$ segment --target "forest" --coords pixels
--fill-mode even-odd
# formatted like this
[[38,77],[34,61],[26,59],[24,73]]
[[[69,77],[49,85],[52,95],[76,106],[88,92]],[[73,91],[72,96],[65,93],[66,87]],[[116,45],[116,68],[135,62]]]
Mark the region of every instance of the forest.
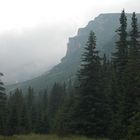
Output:
[[[33,88],[29,86],[27,93],[23,93],[22,89],[17,88],[14,92],[6,93],[6,90],[2,81],[0,81],[0,135],[4,136],[25,135],[33,134],[42,135],[56,135],[61,138],[65,137],[78,136],[88,137],[86,139],[100,139],[100,138],[112,140],[140,140],[140,32],[139,30],[137,16],[135,12],[132,14],[131,29],[129,32],[127,29],[127,17],[123,9],[119,19],[120,25],[116,30],[116,34],[118,37],[116,44],[115,52],[113,53],[111,58],[107,58],[106,55],[100,57],[100,53],[96,48],[96,35],[93,30],[90,33],[82,55],[81,56],[81,63],[75,80],[71,79],[67,82],[61,83],[55,82],[51,89],[43,89],[39,93],[35,93]],[[0,77],[5,76],[1,72]]]

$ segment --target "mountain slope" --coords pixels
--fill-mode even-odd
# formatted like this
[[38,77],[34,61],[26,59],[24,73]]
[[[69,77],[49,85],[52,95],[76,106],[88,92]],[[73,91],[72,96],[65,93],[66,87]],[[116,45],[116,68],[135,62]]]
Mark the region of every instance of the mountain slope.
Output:
[[[79,29],[77,35],[74,37],[70,37],[67,46],[67,51],[66,56],[62,59],[60,64],[56,65],[53,69],[38,77],[28,81],[21,83],[13,85],[7,86],[7,90],[9,91],[14,89],[18,87],[18,88],[27,89],[28,86],[31,86],[37,91],[41,90],[45,88],[51,87],[51,85],[55,82],[67,82],[71,77],[71,79],[75,78],[77,70],[78,70],[80,64],[80,60],[81,54],[85,46],[90,30],[94,31],[97,37],[97,48],[101,53],[102,51],[101,55],[105,52],[109,58],[111,54],[115,49],[115,43],[116,39],[117,39],[115,31],[119,26],[119,20],[120,14],[101,14],[93,20],[89,22],[87,26]],[[131,14],[127,14],[128,22],[128,31],[130,28],[131,18]],[[136,14],[139,20],[140,22],[140,14]]]

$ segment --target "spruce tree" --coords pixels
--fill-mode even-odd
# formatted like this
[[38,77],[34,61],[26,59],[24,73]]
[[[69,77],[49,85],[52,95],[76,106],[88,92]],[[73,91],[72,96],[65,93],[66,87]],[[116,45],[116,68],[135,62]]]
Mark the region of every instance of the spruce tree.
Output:
[[72,116],[73,114],[74,95],[74,87],[73,87],[71,79],[70,79],[67,86],[67,93],[64,99],[64,103],[62,105],[59,109],[56,115],[55,119],[54,132],[58,135],[62,137],[66,136],[67,135],[72,134],[73,132],[72,125],[71,127],[73,120]]
[[53,130],[53,125],[56,125],[54,124],[56,115],[59,109],[62,105],[64,102],[65,93],[64,90],[63,86],[59,85],[61,84],[55,83],[53,87],[52,88],[49,99],[48,110],[49,119],[50,125],[52,128]]
[[37,97],[37,119],[36,132],[39,133],[44,133],[44,134],[49,132],[49,128],[48,117],[48,97],[46,89],[43,93],[41,91]]
[[8,124],[8,130],[7,130],[9,134],[9,135],[18,134],[22,133],[23,128],[22,124],[24,123],[22,123],[23,111],[22,113],[23,107],[23,103],[24,99],[23,98],[22,91],[18,89],[16,89],[15,93],[11,96],[10,100],[12,100],[8,103],[10,103],[9,106],[10,110],[9,111],[8,122],[7,126]]
[[104,126],[106,126],[106,129],[104,130],[105,134],[105,136],[108,136],[109,135],[108,130],[109,132],[110,125],[109,125],[110,123],[112,111],[111,108],[112,103],[111,99],[110,95],[111,97],[111,92],[112,88],[111,90],[112,75],[111,72],[112,74],[112,66],[110,61],[108,60],[107,59],[105,54],[104,54],[101,74],[101,88],[103,93],[104,101],[104,107],[106,111],[106,113],[104,115]]
[[[112,119],[113,120],[111,130],[111,138],[112,136],[114,140],[117,140],[125,136],[126,134],[126,125],[124,112],[126,87],[126,82],[125,75],[127,67],[128,57],[128,52],[127,29],[127,18],[125,14],[125,11],[123,10],[120,17],[120,26],[116,32],[117,32],[119,37],[117,42],[116,43],[116,51],[113,55],[114,71],[115,72],[114,74],[116,86],[117,92],[112,92],[112,95],[113,99],[117,99],[116,100],[117,105],[115,105],[115,110],[112,110],[113,114]],[[114,97],[115,96],[117,97]]]
[[75,120],[75,129],[76,133],[77,133],[89,136],[103,136],[104,134],[105,127],[104,122],[104,114],[106,113],[104,103],[103,103],[105,98],[102,91],[101,90],[101,61],[100,63],[101,58],[99,57],[98,52],[96,49],[96,37],[94,33],[94,32],[91,31],[85,48],[85,52],[83,53],[81,63],[81,67],[78,73],[78,77],[79,83],[78,92],[76,102],[76,107],[74,108],[75,112],[74,116]]
[[140,138],[140,112],[136,113],[130,120],[131,122],[129,126],[128,127],[128,133],[126,137],[125,136],[125,140],[139,140]]
[[[4,84],[0,78],[0,133],[1,135],[4,134],[6,123],[6,119],[5,121],[6,117],[6,102],[7,100],[5,91]],[[0,77],[3,76],[2,72],[1,74],[0,72]]]
[[21,114],[20,118],[21,116],[20,123],[21,128],[20,133],[22,134],[26,134],[30,133],[30,126],[28,112],[27,114],[28,110],[27,112],[28,109],[25,102],[25,97],[23,100],[23,105],[21,109]]
[[42,110],[43,108],[42,116],[42,123],[43,121],[42,126],[42,133],[49,133],[50,126],[49,125],[49,119],[48,115],[49,117],[48,112],[48,92],[46,89],[43,93],[42,104]]
[[131,26],[132,24],[132,29],[130,33],[130,44],[129,48],[128,63],[127,71],[128,81],[128,88],[127,93],[128,93],[127,95],[132,102],[133,99],[133,105],[131,107],[136,110],[131,111],[133,110],[129,111],[131,112],[135,112],[136,114],[139,109],[138,108],[138,104],[140,100],[140,93],[139,95],[140,91],[140,71],[139,73],[140,69],[140,35],[138,29],[138,23],[137,18],[135,13],[133,13],[132,17],[132,21]]
[[[127,75],[127,89],[126,96],[125,113],[126,119],[128,127],[128,136],[129,134],[130,136],[130,131],[136,131],[131,129],[133,128],[137,128],[136,132],[139,128],[140,131],[140,127],[138,122],[140,122],[140,115],[137,114],[140,114],[140,71],[139,73],[140,69],[140,35],[138,29],[138,21],[135,12],[134,12],[132,16],[132,22],[131,24],[132,28],[130,34],[129,54],[128,57]],[[137,131],[136,133],[132,132],[131,135],[135,137],[135,134],[138,136]]]
[[37,116],[36,102],[35,99],[34,91],[32,87],[29,87],[28,90],[28,92],[26,96],[26,104],[28,109],[27,112],[28,117],[29,121],[29,127],[31,132],[34,132],[36,128]]
[[123,10],[120,17],[120,26],[116,31],[118,34],[119,38],[117,42],[116,43],[116,51],[113,55],[113,59],[117,74],[119,75],[117,75],[119,79],[120,80],[121,80],[126,68],[128,57],[128,46],[127,35],[128,37],[127,32],[127,18],[125,14],[125,11]]

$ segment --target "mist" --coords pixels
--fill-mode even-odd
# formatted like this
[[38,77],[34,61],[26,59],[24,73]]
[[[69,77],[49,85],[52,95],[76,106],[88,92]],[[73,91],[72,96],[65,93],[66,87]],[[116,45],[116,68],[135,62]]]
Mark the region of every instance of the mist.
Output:
[[58,64],[65,55],[67,47],[68,38],[77,34],[78,28],[84,27],[91,20],[92,20],[100,14],[103,13],[120,13],[124,7],[126,12],[140,12],[139,5],[138,7],[139,0],[117,0],[119,1],[108,0],[104,1],[100,0],[81,0],[70,0],[72,1],[58,0],[60,1],[54,0],[51,1],[47,0],[6,0],[0,2],[0,16],[1,20],[0,25],[0,63],[1,67],[0,72],[4,72],[4,81],[6,84],[10,84],[25,81],[31,79],[40,75],[50,70],[54,65]]
[[17,32],[11,31],[4,34],[0,35],[0,49],[1,47],[0,56],[0,60],[1,70],[4,74],[4,80],[6,84],[8,84],[20,82],[31,79],[40,75],[48,71],[55,65],[59,63],[60,63],[62,57],[65,55],[67,46],[66,46],[69,34],[70,35],[72,31],[72,29],[71,28],[67,29],[55,26],[56,27],[48,27],[44,25],[35,28],[29,29],[27,29],[21,32]]

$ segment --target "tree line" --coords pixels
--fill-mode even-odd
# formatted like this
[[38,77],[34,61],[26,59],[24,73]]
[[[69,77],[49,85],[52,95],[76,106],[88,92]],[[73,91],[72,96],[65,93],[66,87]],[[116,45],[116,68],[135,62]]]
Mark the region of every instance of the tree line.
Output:
[[73,134],[78,135],[85,135],[85,136],[98,138],[103,137],[113,140],[136,140],[140,139],[140,36],[138,28],[138,22],[135,11],[132,15],[131,30],[127,32],[127,19],[124,9],[120,16],[120,26],[116,31],[118,38],[116,45],[116,49],[115,53],[112,53],[112,58],[108,60],[105,54],[102,58],[96,48],[96,37],[93,31],[90,32],[88,40],[86,44],[85,50],[81,57],[81,63],[79,71],[77,73],[77,78],[75,81],[71,80],[65,83],[55,83],[48,94],[47,90],[41,92],[37,95],[35,95],[33,89],[29,86],[28,92],[23,94],[22,90],[18,89],[13,93],[7,96],[4,91],[3,83],[0,81],[0,134],[7,135],[34,133],[54,133],[60,136],[71,135]]

